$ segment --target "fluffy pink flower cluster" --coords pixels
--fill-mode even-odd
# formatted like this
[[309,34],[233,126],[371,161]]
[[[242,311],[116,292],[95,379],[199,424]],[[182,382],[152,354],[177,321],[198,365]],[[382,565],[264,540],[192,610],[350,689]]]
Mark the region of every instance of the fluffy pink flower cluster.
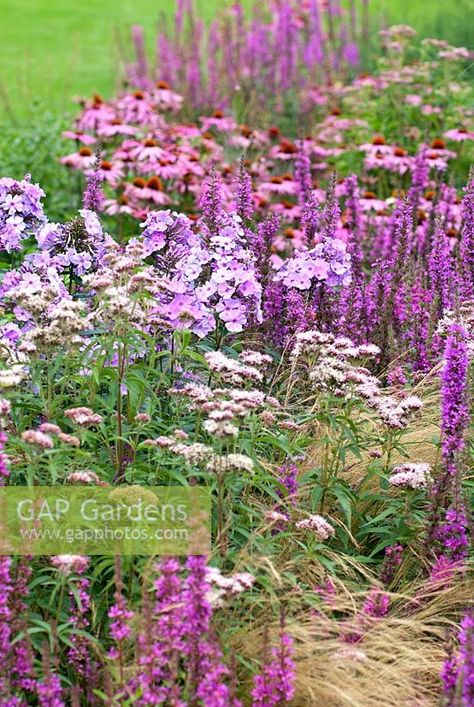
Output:
[[431,468],[429,464],[425,463],[406,463],[397,466],[393,469],[389,478],[389,483],[394,486],[398,486],[406,488],[417,489],[427,488],[431,481]]
[[334,536],[335,534],[335,530],[331,524],[324,518],[320,515],[314,514],[316,515],[311,515],[307,518],[301,520],[296,523],[296,528],[302,530],[309,530],[313,531],[318,539],[322,542]]
[[356,345],[348,338],[314,330],[297,333],[291,357],[294,364],[304,363],[306,371],[315,388],[321,391],[331,390],[334,394],[348,398],[356,397],[365,401],[370,408],[374,410],[384,424],[393,429],[401,429],[407,425],[412,415],[422,407],[422,401],[416,396],[410,395],[400,399],[384,393],[381,388],[381,383],[368,369],[359,365],[356,360],[376,356],[379,352],[378,347],[371,345]]

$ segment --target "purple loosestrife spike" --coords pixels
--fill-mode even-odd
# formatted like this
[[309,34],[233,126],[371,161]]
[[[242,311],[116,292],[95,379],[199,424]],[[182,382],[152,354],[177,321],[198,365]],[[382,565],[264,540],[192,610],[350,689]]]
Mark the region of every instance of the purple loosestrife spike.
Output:
[[222,213],[222,191],[220,178],[217,173],[215,167],[212,167],[208,178],[204,187],[200,203],[200,207],[202,211],[202,216],[212,234],[217,232]]
[[242,157],[239,167],[237,203],[237,212],[242,220],[249,220],[253,217],[254,209],[252,194],[252,180],[245,167],[243,158]]
[[468,353],[466,341],[467,335],[464,329],[459,324],[452,324],[445,348],[441,390],[442,410],[441,433],[442,437],[442,459],[451,475],[459,472],[458,466],[459,458],[464,448],[464,437],[469,421],[468,392]]
[[133,24],[131,32],[136,55],[135,74],[135,82],[137,87],[142,88],[147,88],[150,82],[148,75],[148,64],[147,62],[143,26]]
[[271,340],[273,345],[277,347],[283,347],[286,337],[287,331],[282,313],[285,301],[285,289],[282,283],[276,282],[270,282],[265,289],[265,295],[263,307],[264,320]]
[[[296,503],[295,496],[298,490],[298,466],[292,461],[287,461],[278,469],[278,482],[286,489],[287,493],[291,500],[292,504]],[[279,496],[283,497],[282,491],[277,491]]]
[[460,672],[462,684],[461,692],[462,696],[463,704],[466,707],[474,704],[474,613],[472,609],[465,614],[461,622],[460,639]]
[[409,257],[412,245],[411,240],[413,229],[413,223],[411,206],[407,197],[401,203],[400,201],[394,214],[393,233],[392,243],[393,251],[394,282],[399,283],[406,272]]
[[97,155],[97,160],[95,168],[87,178],[87,185],[83,195],[83,208],[97,213],[103,211],[104,201],[104,196],[101,185],[102,181],[103,181],[99,171],[100,157],[100,151]]
[[285,705],[293,698],[295,689],[295,667],[292,657],[293,651],[292,647],[293,643],[292,639],[286,632],[283,611],[280,622],[279,646],[271,650],[271,654],[266,658],[260,674],[254,676],[254,687],[252,691],[252,707],[273,707]]
[[362,614],[369,617],[377,618],[381,618],[388,613],[390,602],[390,597],[376,588],[373,588],[365,600],[362,609]]
[[146,624],[139,638],[140,653],[139,662],[140,671],[136,679],[136,686],[140,687],[141,701],[137,703],[142,707],[146,707],[150,704],[158,704],[168,699],[172,690],[176,692],[175,678],[173,667],[173,658],[176,654],[181,655],[184,648],[183,634],[185,629],[184,625],[181,581],[180,574],[180,562],[175,558],[164,558],[156,567],[158,575],[154,583],[155,595],[155,605],[151,613],[151,625]]
[[449,243],[441,223],[438,219],[435,226],[431,247],[431,252],[429,256],[428,268],[432,292],[439,304],[439,315],[442,315],[443,311],[453,306],[453,283],[455,274],[452,265]]
[[359,284],[362,276],[361,268],[363,257],[361,246],[362,230],[362,211],[360,205],[360,192],[356,175],[351,175],[346,179],[344,184],[346,193],[346,208],[348,215],[347,227],[349,231],[348,246],[348,251],[351,256],[352,264],[352,268],[353,282]]
[[304,206],[307,201],[312,185],[311,166],[311,162],[305,150],[303,140],[299,140],[297,144],[298,150],[295,162],[295,166],[294,173],[298,188],[298,200],[300,205]]
[[456,654],[450,641],[448,645],[448,655],[444,663],[440,676],[443,685],[444,703],[447,707],[471,707],[474,703],[474,613],[471,609],[466,612],[461,621],[458,635],[459,641],[459,649]]
[[7,435],[4,431],[0,431],[0,486],[5,485],[5,481],[10,475],[10,471],[8,466],[9,460],[7,454],[3,451],[7,440]]
[[428,185],[430,168],[427,159],[427,151],[426,148],[421,150],[415,158],[414,168],[412,175],[412,183],[408,193],[408,199],[412,212],[416,212],[421,198]]
[[471,170],[469,180],[464,192],[461,209],[462,221],[460,244],[460,254],[463,285],[463,293],[466,298],[471,298],[474,287],[474,170]]
[[8,692],[9,680],[8,670],[11,638],[11,610],[9,605],[13,588],[11,576],[11,557],[4,555],[0,555],[0,693],[5,696]]
[[326,197],[326,201],[322,215],[322,231],[324,236],[329,239],[335,238],[339,220],[341,213],[340,207],[336,195],[336,187],[337,177],[335,172],[333,172],[330,179]]
[[183,611],[186,634],[186,641],[185,654],[187,658],[187,675],[191,690],[191,703],[197,698],[210,707],[218,707],[229,703],[230,691],[224,680],[228,673],[228,669],[221,660],[221,654],[216,642],[210,635],[210,623],[212,616],[212,608],[207,597],[210,588],[207,579],[206,557],[200,556],[190,556],[186,563],[188,574],[183,593]]
[[309,247],[313,244],[314,238],[320,226],[322,216],[320,208],[316,201],[314,192],[312,189],[308,194],[302,210],[301,220],[306,242]]
[[28,582],[32,574],[31,562],[33,557],[25,556],[18,561],[14,584],[16,588],[11,601],[12,612],[14,616],[12,624],[12,633],[17,634],[24,633],[24,638],[17,640],[13,647],[13,654],[12,685],[33,693],[35,689],[35,684],[33,663],[34,659],[30,636],[27,631],[27,625],[28,607],[26,601],[29,591]]
[[397,571],[402,561],[402,557],[404,549],[400,542],[385,548],[385,557],[381,571],[381,579],[385,586],[389,586],[393,581]]
[[44,645],[42,660],[44,677],[41,682],[38,682],[36,688],[39,707],[64,707],[65,704],[62,698],[62,690],[59,676],[52,672],[51,665],[51,661],[47,644]]

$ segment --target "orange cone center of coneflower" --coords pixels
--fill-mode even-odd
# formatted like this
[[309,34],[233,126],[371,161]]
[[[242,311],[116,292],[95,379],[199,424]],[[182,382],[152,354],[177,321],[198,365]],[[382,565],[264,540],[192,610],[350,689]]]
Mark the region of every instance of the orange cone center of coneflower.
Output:
[[93,151],[88,147],[84,146],[79,149],[79,155],[83,156],[84,157],[91,156],[93,155]]
[[366,199],[370,200],[372,199],[376,199],[377,197],[375,193],[371,191],[367,191],[363,194],[363,198]]
[[92,101],[93,100],[94,107],[96,107],[102,104],[103,102],[103,101],[102,97],[98,94],[94,94]]
[[272,138],[276,138],[279,136],[280,132],[278,127],[270,127],[268,131],[269,136]]
[[158,89],[162,89],[166,90],[170,88],[170,86],[167,81],[159,80],[156,85]]
[[127,196],[122,194],[122,195],[119,196],[117,201],[118,201],[119,204],[124,205],[128,204],[128,198]]
[[451,227],[447,229],[446,234],[449,237],[453,237],[457,236],[457,230]]
[[373,137],[372,142],[373,145],[385,145],[386,143],[385,139],[384,137],[380,135],[377,135]]
[[222,119],[224,116],[224,115],[223,111],[219,110],[215,110],[213,113],[213,117],[218,119]]
[[284,230],[284,235],[287,239],[291,240],[295,238],[295,233],[294,229],[290,228],[288,228]]
[[213,137],[212,133],[208,132],[206,132],[203,134],[203,138],[208,140],[212,140],[213,138]]
[[341,115],[342,112],[340,108],[336,106],[332,108],[330,112],[330,115],[336,116]]
[[157,191],[162,191],[163,189],[163,185],[159,177],[155,176],[153,176],[148,180],[146,184],[147,188]]
[[286,173],[282,175],[281,176],[282,180],[285,181],[293,181],[293,177],[290,173]]
[[143,92],[141,91],[135,91],[133,95],[138,100],[143,100],[145,96]]
[[266,207],[268,204],[268,200],[263,198],[259,198],[258,202],[258,206],[262,208]]
[[467,129],[465,128],[459,128],[458,131],[458,133],[463,134],[467,134]]
[[433,140],[431,144],[431,148],[436,149],[445,149],[445,143],[442,139],[438,138],[437,138]]
[[438,159],[439,155],[437,153],[433,152],[432,153],[428,153],[427,158],[427,159],[431,160],[435,160]]
[[111,125],[120,125],[122,124],[122,120],[118,118],[116,118],[111,121]]
[[400,147],[396,147],[394,150],[394,155],[398,157],[402,157],[406,155],[406,151],[402,148]]
[[152,138],[148,138],[143,143],[145,147],[152,147],[157,146],[157,142],[153,139]]
[[288,140],[285,139],[280,142],[280,150],[285,154],[293,154],[297,152],[298,151],[296,145],[292,142]]
[[100,165],[101,169],[105,171],[109,171],[111,170],[113,166],[111,162],[109,161],[102,161]]
[[135,187],[140,188],[140,189],[145,187],[146,183],[146,182],[143,178],[137,177],[138,178],[134,178],[132,183]]
[[435,195],[435,191],[431,190],[425,192],[425,199],[429,201],[431,201],[434,199]]
[[285,200],[281,202],[285,209],[292,209],[294,206],[295,205],[291,202],[287,200]]
[[283,182],[283,178],[279,176],[274,176],[270,178],[270,183],[275,184],[282,184]]
[[424,222],[427,218],[427,212],[421,209],[417,211],[417,220],[418,224],[420,224]]
[[405,191],[402,189],[396,189],[392,191],[392,197],[395,198],[399,199],[404,197],[405,195]]
[[252,135],[252,131],[249,127],[245,125],[241,125],[240,127],[242,136],[248,138]]

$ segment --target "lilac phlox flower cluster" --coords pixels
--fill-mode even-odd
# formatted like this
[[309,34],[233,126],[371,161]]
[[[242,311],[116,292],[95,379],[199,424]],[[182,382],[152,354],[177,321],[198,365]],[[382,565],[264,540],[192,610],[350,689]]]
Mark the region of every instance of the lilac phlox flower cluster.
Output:
[[431,481],[431,468],[429,464],[425,463],[405,463],[394,468],[389,478],[389,483],[394,486],[398,486],[413,489],[422,489],[427,487]]
[[173,326],[189,328],[200,336],[205,336],[215,328],[215,316],[220,320],[228,331],[236,333],[253,324],[261,322],[261,286],[258,280],[254,254],[246,247],[245,236],[240,217],[235,214],[227,214],[220,219],[216,231],[210,231],[204,221],[200,222],[197,234],[191,227],[191,221],[185,216],[169,211],[151,212],[143,225],[144,257],[153,255],[160,275],[158,287],[162,292],[157,312]]
[[77,217],[64,224],[46,223],[36,235],[39,249],[38,253],[33,254],[30,258],[33,264],[53,266],[61,271],[70,268],[79,276],[96,269],[102,264],[106,251],[106,245],[108,238],[105,234],[96,213],[88,209],[80,209]]
[[[245,234],[240,217],[235,213],[225,215],[216,233],[207,233],[207,246],[209,250],[211,275],[196,291],[198,298],[206,302],[216,313],[229,332],[237,333],[254,324],[262,323],[261,305],[262,289],[259,281],[255,255],[247,246]],[[206,225],[201,221],[201,228],[206,235]]]
[[196,288],[210,257],[202,238],[191,229],[191,222],[186,216],[168,210],[152,211],[141,225],[144,250],[143,257],[147,258],[152,256],[155,269],[159,275],[156,281],[156,288],[153,293],[158,303],[151,313],[158,316],[172,328],[188,328],[201,337],[205,336],[216,327],[214,317],[207,305],[197,297]]
[[309,530],[313,531],[317,538],[322,542],[334,536],[335,534],[335,530],[331,524],[326,519],[319,515],[315,514],[316,515],[311,515],[307,518],[301,520],[296,523],[296,528],[302,530]]
[[347,246],[342,240],[335,238],[325,240],[310,249],[296,250],[293,256],[284,261],[274,276],[274,281],[283,283],[288,288],[295,288],[299,290],[306,291],[320,283],[324,283],[327,287],[345,286],[351,283],[351,258],[347,251]]
[[0,178],[0,249],[9,252],[22,249],[21,241],[37,234],[42,225],[46,220],[41,200],[45,195],[42,189],[36,184],[32,184],[28,177],[19,181],[8,177]]

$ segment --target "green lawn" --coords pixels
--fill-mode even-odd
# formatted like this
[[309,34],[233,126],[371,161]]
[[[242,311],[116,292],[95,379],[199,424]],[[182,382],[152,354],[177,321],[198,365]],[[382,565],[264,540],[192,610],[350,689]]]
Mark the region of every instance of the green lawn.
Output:
[[[117,48],[117,31],[125,36],[127,26],[133,23],[143,23],[147,28],[150,43],[160,14],[175,6],[173,0],[55,0],[0,0],[0,91],[3,104],[8,103],[13,114],[27,116],[35,113],[35,98],[48,105],[53,111],[67,108],[71,95],[90,94],[95,91],[107,94],[113,90],[116,78]],[[391,21],[412,23],[423,33],[447,34],[448,39],[468,42],[473,32],[474,0],[370,0],[369,4],[379,13]],[[198,5],[201,11],[208,19],[225,0],[199,0]],[[245,0],[249,6],[252,0]]]

